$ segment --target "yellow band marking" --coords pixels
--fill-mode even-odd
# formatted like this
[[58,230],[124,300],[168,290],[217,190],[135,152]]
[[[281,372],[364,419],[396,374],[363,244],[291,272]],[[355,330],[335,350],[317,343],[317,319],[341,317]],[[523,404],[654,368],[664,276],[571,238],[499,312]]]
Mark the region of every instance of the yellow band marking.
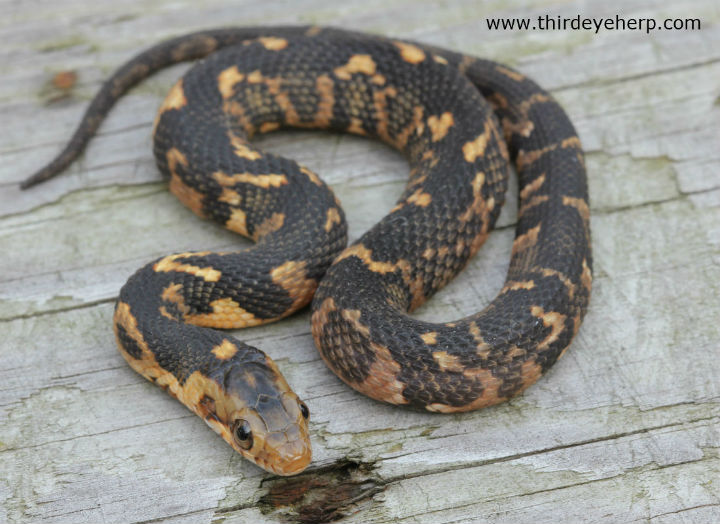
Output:
[[248,183],[262,188],[279,187],[288,184],[287,177],[283,174],[262,174],[240,173],[229,175],[217,170],[212,176],[220,185],[227,186],[233,186],[238,183]]
[[[372,398],[398,405],[406,404],[409,402],[403,397],[402,393],[406,385],[397,378],[401,371],[401,367],[393,358],[388,348],[371,341],[370,346],[375,354],[375,359],[369,368],[367,378],[362,383],[348,383],[353,387],[360,392]],[[329,364],[332,369],[333,364]]]
[[454,119],[452,113],[448,112],[444,112],[438,117],[433,115],[428,118],[427,123],[431,131],[433,142],[437,142],[446,136],[450,127],[454,125]]
[[342,260],[353,256],[359,258],[371,271],[380,273],[382,274],[395,272],[402,264],[394,264],[390,262],[384,262],[374,261],[372,258],[372,250],[367,249],[363,244],[356,244],[345,249],[336,259],[332,264],[336,264]]
[[[235,155],[241,158],[244,158],[248,160],[256,160],[263,157],[259,152],[254,150],[241,138],[231,133],[229,133],[230,142],[234,150]],[[240,106],[237,103],[236,105],[239,109]]]
[[168,110],[179,109],[183,107],[187,104],[187,100],[184,94],[183,85],[183,80],[181,79],[173,85],[157,112],[154,121],[152,134],[154,135],[158,124],[162,115]]
[[242,201],[241,195],[237,192],[227,187],[223,187],[222,192],[218,199],[221,203],[222,202],[226,203],[232,206],[239,206]]
[[164,289],[161,296],[164,301],[174,303],[183,315],[189,312],[189,307],[185,303],[184,297],[181,293],[182,288],[182,284],[176,283],[168,286]]
[[575,291],[575,286],[573,282],[563,273],[554,269],[550,268],[532,268],[532,271],[539,271],[543,276],[548,277],[554,277],[561,281],[567,290],[569,299],[573,300],[574,295]]
[[433,345],[437,343],[437,332],[433,331],[432,332],[428,332],[421,335],[420,336],[424,343],[428,345]]
[[268,133],[276,130],[280,128],[280,124],[277,122],[263,122],[257,130],[261,133]]
[[361,314],[361,310],[348,310],[346,309],[341,312],[342,317],[355,328],[356,331],[361,333],[368,338],[370,335],[370,331],[368,327],[360,321]]
[[200,217],[205,218],[205,214],[203,208],[204,195],[195,189],[186,184],[179,175],[177,169],[179,165],[188,168],[188,162],[184,154],[176,148],[170,148],[166,154],[166,158],[171,177],[169,185],[169,189],[183,204]]
[[404,150],[407,144],[409,138],[414,132],[417,136],[421,136],[424,130],[425,126],[423,118],[424,112],[424,108],[419,105],[413,106],[413,119],[396,135],[395,139],[391,141],[391,144],[399,150]]
[[254,326],[269,322],[275,319],[263,319],[255,317],[252,313],[244,309],[230,297],[215,300],[210,303],[213,313],[201,313],[184,316],[184,320],[191,324],[203,327],[211,327],[223,329],[236,329]]
[[494,376],[489,370],[481,368],[475,369],[466,369],[462,370],[463,375],[481,384],[483,388],[482,394],[472,402],[462,406],[453,406],[444,404],[436,403],[431,404],[426,407],[427,411],[446,413],[470,411],[498,403],[504,400],[504,397],[499,396],[499,389],[503,382],[502,380]]
[[351,117],[350,124],[346,130],[348,132],[354,134],[363,136],[368,135],[364,128],[362,122],[359,118],[355,117]]
[[512,254],[513,256],[517,253],[533,246],[537,243],[538,237],[541,228],[540,224],[529,230],[525,233],[519,236],[514,240],[512,248]]
[[407,202],[415,205],[421,207],[427,207],[432,201],[432,196],[428,193],[423,192],[422,189],[417,189],[414,193],[407,198]]
[[370,55],[366,54],[357,54],[351,56],[349,60],[345,65],[335,68],[334,72],[337,77],[344,80],[350,80],[352,74],[357,73],[361,73],[367,75],[373,75],[376,71],[376,64]]
[[[142,334],[137,327],[137,321],[132,313],[128,304],[124,302],[118,302],[114,314],[114,327],[118,345],[124,355],[124,348],[120,342],[117,331],[117,325],[122,326],[127,334],[133,339],[140,349],[143,354],[149,354],[150,352]],[[134,359],[129,354],[126,359]]]
[[525,114],[525,118],[527,119],[527,115],[530,108],[534,105],[540,103],[544,103],[552,100],[549,96],[543,93],[533,93],[530,97],[523,101],[519,105],[519,110]]
[[172,86],[161,106],[159,111],[162,112],[172,109],[179,109],[183,107],[187,104],[187,100],[184,94],[183,84],[183,80],[181,79]]
[[463,371],[465,367],[459,362],[459,357],[449,354],[445,351],[437,351],[432,353],[433,358],[442,372],[452,372],[459,373]]
[[485,172],[477,172],[471,184],[473,196],[473,201],[463,213],[459,216],[460,222],[468,222],[475,214],[480,213],[483,208],[483,203],[485,208],[490,208],[490,211],[494,205],[494,198],[489,199],[487,203],[485,203],[482,195],[482,188],[485,182]]
[[590,268],[587,263],[587,260],[584,258],[582,262],[582,266],[581,281],[582,285],[584,286],[588,293],[591,291],[592,285],[592,272]]
[[238,349],[236,345],[227,339],[224,339],[222,343],[214,347],[211,351],[217,358],[223,360],[227,360],[233,357],[237,353]]
[[263,237],[280,229],[284,224],[285,214],[276,212],[266,219],[254,229],[253,238],[256,241]]
[[518,211],[518,216],[521,217],[530,209],[536,206],[549,200],[549,195],[536,195],[528,200],[524,200]]
[[547,348],[560,337],[559,336],[565,328],[565,322],[566,316],[558,312],[545,312],[543,308],[539,306],[532,306],[530,311],[533,316],[542,320],[544,327],[551,328],[551,332],[537,347],[538,350],[543,350]]
[[506,67],[498,65],[495,69],[502,74],[503,74],[518,82],[522,82],[525,78],[523,75]]
[[172,320],[178,320],[178,318],[177,318],[168,312],[165,306],[161,306],[159,309],[160,314],[165,317]]
[[334,82],[328,75],[322,74],[317,77],[316,82],[316,89],[319,97],[316,114],[314,120],[315,124],[319,127],[329,127],[333,116],[333,110],[335,102],[334,91]]
[[493,132],[493,127],[492,122],[485,122],[484,131],[473,140],[464,144],[462,150],[466,161],[471,163],[475,161],[478,157],[483,155]]
[[[317,344],[328,320],[328,314],[337,310],[337,308],[333,298],[327,297],[313,313],[311,319],[312,334]],[[320,347],[319,343],[317,347]]]
[[587,203],[584,199],[575,197],[563,196],[562,201],[563,205],[575,208],[577,210],[584,222],[588,221],[590,216],[590,212]]
[[288,42],[285,38],[271,37],[260,37],[257,39],[266,49],[276,51],[284,49],[288,46]]
[[218,84],[218,88],[223,98],[227,100],[233,96],[235,91],[235,85],[245,79],[245,74],[241,73],[236,65],[234,65],[224,70],[219,73],[217,78]]
[[503,293],[510,291],[514,291],[523,289],[526,290],[530,290],[535,287],[535,283],[532,279],[527,281],[510,281],[505,284],[501,291]]
[[306,305],[311,299],[319,283],[314,279],[307,277],[307,263],[304,261],[291,261],[286,262],[275,268],[270,272],[271,280],[277,285],[283,288],[293,300],[293,304],[290,307],[282,316],[286,316]]
[[373,91],[373,99],[375,112],[374,116],[377,122],[377,126],[376,131],[378,136],[386,143],[394,144],[393,140],[390,136],[388,129],[388,124],[387,101],[388,97],[394,97],[397,95],[397,91],[394,87],[390,86],[380,90]]
[[414,45],[398,41],[392,43],[400,50],[400,54],[403,59],[407,62],[413,64],[417,64],[423,61],[426,56],[424,51],[418,47]]
[[294,125],[299,123],[300,119],[296,109],[290,99],[288,92],[281,89],[284,81],[283,77],[276,77],[274,78],[265,78],[264,80],[268,88],[269,93],[274,96],[275,101],[284,113],[285,119],[289,125]]
[[229,220],[225,223],[225,227],[230,230],[240,234],[244,236],[249,237],[247,226],[247,216],[245,212],[241,209],[237,208],[232,208]]
[[527,199],[530,195],[538,190],[544,183],[546,179],[545,173],[543,173],[531,182],[526,185],[520,192],[520,199],[523,200]]
[[328,208],[326,222],[324,226],[324,230],[329,233],[332,228],[334,224],[341,224],[341,218],[338,209],[334,207]]
[[320,179],[314,172],[309,169],[305,167],[300,167],[300,171],[304,174],[309,178],[311,182],[318,186],[322,186],[323,185],[321,180]]
[[180,259],[208,254],[204,252],[201,253],[182,253],[167,256],[154,264],[153,269],[159,272],[184,272],[201,278],[209,282],[217,282],[221,276],[221,272],[212,268],[203,268],[179,262]]
[[518,151],[517,160],[516,159],[518,169],[522,169],[535,161],[546,153],[554,150],[558,148],[580,148],[581,144],[578,136],[574,136],[544,147],[540,149],[527,152],[523,150]]
[[247,81],[250,83],[254,83],[254,84],[263,82],[264,78],[265,78],[260,71],[261,70],[254,70],[247,75]]

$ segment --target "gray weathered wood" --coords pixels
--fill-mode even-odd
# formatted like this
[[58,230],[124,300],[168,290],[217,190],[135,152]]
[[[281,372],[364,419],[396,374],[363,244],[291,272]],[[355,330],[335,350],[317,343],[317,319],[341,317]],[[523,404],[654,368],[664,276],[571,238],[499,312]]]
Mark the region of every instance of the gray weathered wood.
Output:
[[[720,350],[720,10],[716,0],[684,0],[661,6],[652,0],[554,3],[535,0],[498,3],[390,0],[279,2],[122,1],[0,1],[0,110],[4,129],[0,140],[0,522],[272,522],[305,518],[336,508],[350,522],[720,522],[720,382],[717,375]],[[421,40],[510,63],[548,87],[569,112],[586,147],[591,189],[596,277],[590,312],[572,348],[550,373],[518,400],[476,413],[448,416],[413,413],[378,404],[352,391],[327,370],[314,349],[306,312],[277,324],[236,333],[271,354],[312,412],[313,465],[299,482],[312,485],[306,500],[284,506],[298,486],[273,478],[238,457],[195,416],[130,370],[116,351],[111,329],[112,301],[129,274],[154,256],[187,249],[227,249],[244,243],[234,235],[196,219],[166,191],[153,164],[149,141],[154,112],[167,88],[187,66],[176,66],[143,83],[119,104],[85,154],[66,174],[32,191],[20,192],[16,184],[59,150],[103,79],[126,58],[161,38],[215,25],[273,23],[331,24]],[[261,138],[260,145],[299,160],[323,175],[343,200],[354,239],[391,208],[409,171],[403,160],[380,144],[351,137],[312,133],[282,133]],[[467,270],[418,312],[422,319],[447,320],[470,314],[491,300],[502,284],[512,242],[516,195],[513,191],[496,231]],[[703,21],[701,31],[629,32],[487,31],[485,17],[546,15],[696,17]],[[54,73],[75,70],[79,82],[63,100],[49,82]]]

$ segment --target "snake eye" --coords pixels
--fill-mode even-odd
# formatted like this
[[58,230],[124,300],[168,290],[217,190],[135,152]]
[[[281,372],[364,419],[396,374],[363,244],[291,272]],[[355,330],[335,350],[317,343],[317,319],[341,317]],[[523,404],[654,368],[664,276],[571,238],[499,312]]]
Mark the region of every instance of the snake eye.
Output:
[[233,433],[237,444],[242,448],[246,450],[250,449],[252,447],[253,443],[252,431],[249,422],[243,419],[238,419],[240,420],[236,421]]
[[309,417],[309,410],[307,406],[304,402],[300,401],[299,404],[300,409],[302,416],[306,419],[310,418]]

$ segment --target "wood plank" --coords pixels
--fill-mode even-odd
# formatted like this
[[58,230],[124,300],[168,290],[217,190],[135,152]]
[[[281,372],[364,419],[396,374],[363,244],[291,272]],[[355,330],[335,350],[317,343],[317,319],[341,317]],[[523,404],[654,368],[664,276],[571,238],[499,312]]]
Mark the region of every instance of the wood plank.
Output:
[[[326,520],[345,515],[345,522],[712,522],[720,520],[720,385],[716,377],[720,341],[720,179],[718,77],[720,70],[720,10],[714,0],[680,1],[658,9],[654,1],[586,3],[574,0],[551,6],[540,0],[493,3],[395,0],[272,2],[162,0],[154,3],[27,0],[0,3],[0,111],[6,131],[0,139],[0,522],[261,522]],[[191,249],[229,249],[246,244],[231,233],[197,219],[168,194],[154,167],[149,140],[154,113],[168,88],[187,66],[176,66],[145,82],[121,101],[81,159],[64,175],[30,192],[19,192],[16,183],[58,151],[104,78],[125,59],[162,38],[197,29],[232,24],[319,23],[389,34],[454,48],[510,63],[549,88],[572,116],[588,154],[596,276],[590,312],[568,355],[521,398],[480,412],[446,416],[409,412],[378,404],[348,389],[325,367],[312,344],[307,311],[277,324],[234,333],[271,354],[312,412],[313,465],[297,480],[276,479],[239,458],[193,414],[128,368],[116,350],[110,325],[114,297],[128,276],[143,263],[170,252]],[[399,156],[381,144],[353,137],[300,132],[272,134],[257,141],[260,146],[296,159],[324,176],[343,201],[355,239],[388,211],[401,191],[409,168]],[[419,319],[449,320],[473,313],[491,300],[502,285],[512,243],[517,193],[512,187],[498,229],[465,271],[418,312]],[[577,15],[594,16],[700,17],[703,30],[655,32],[487,31],[486,17]],[[48,86],[53,73],[76,70],[79,83],[65,99]],[[308,498],[292,499],[309,482]]]

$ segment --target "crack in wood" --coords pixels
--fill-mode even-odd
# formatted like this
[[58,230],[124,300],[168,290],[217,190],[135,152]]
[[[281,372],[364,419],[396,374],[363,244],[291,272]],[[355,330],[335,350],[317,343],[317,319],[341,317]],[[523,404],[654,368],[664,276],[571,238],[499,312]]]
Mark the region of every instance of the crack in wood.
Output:
[[258,500],[258,507],[263,514],[270,514],[284,521],[301,524],[312,523],[327,523],[342,519],[350,512],[357,512],[368,506],[374,496],[384,490],[386,483],[374,474],[375,464],[351,460],[341,460],[328,466],[311,470],[298,476],[286,479],[271,479],[266,482],[269,491]]

